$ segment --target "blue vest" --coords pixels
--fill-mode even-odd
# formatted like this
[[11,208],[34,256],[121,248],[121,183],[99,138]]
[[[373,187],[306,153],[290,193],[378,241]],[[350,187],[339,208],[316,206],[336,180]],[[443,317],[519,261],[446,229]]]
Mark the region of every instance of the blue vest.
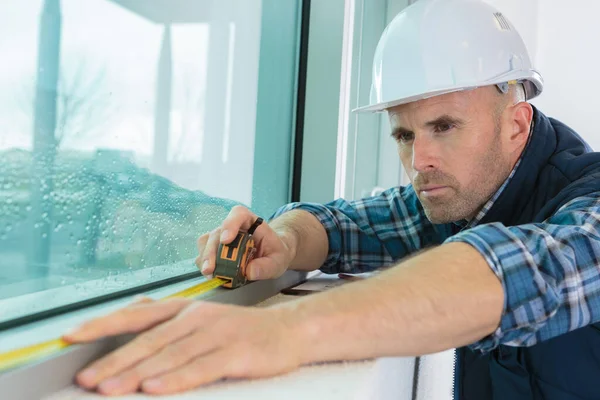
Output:
[[[502,345],[486,355],[466,348],[458,348],[455,379],[455,400],[565,400],[600,399],[600,322],[579,329],[529,347],[511,347]],[[562,123],[547,116],[534,109],[534,129],[518,170],[482,223],[500,222],[507,226],[543,221],[572,199],[600,190],[600,153],[594,153],[578,134]]]

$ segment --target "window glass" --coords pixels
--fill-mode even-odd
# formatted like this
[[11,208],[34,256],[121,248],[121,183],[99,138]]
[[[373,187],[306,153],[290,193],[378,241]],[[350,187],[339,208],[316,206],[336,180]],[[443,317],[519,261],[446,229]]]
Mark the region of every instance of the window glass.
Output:
[[3,0],[0,6],[0,156],[0,321],[195,270],[196,238],[217,226],[235,204],[243,204],[263,216],[288,200],[296,78],[299,1],[249,0]]

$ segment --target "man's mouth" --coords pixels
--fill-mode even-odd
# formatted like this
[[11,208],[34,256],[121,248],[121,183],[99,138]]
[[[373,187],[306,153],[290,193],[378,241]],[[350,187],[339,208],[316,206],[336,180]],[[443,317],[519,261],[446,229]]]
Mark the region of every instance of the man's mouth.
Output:
[[430,197],[440,195],[444,193],[449,189],[448,186],[440,185],[426,185],[419,187],[417,190],[418,193],[425,197]]

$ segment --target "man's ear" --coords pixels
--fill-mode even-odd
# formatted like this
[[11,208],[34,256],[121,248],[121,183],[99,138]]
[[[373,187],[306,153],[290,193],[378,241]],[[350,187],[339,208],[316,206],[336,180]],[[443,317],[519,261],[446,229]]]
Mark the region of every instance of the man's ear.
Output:
[[511,144],[514,144],[515,148],[519,148],[527,142],[529,136],[533,115],[533,107],[527,102],[522,101],[512,106],[510,125],[511,126],[510,139]]

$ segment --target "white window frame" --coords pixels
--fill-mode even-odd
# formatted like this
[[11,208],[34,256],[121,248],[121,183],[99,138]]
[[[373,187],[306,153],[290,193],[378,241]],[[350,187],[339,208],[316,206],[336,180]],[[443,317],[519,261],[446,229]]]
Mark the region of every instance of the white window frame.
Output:
[[415,1],[413,0],[346,0],[346,11],[344,25],[345,32],[340,76],[341,88],[339,107],[339,120],[337,136],[337,156],[335,186],[335,198],[355,199],[370,196],[383,189],[407,183],[394,145],[390,135],[389,124],[386,113],[351,113],[353,109],[368,104],[371,84],[372,61],[379,38],[385,27],[398,12]]

